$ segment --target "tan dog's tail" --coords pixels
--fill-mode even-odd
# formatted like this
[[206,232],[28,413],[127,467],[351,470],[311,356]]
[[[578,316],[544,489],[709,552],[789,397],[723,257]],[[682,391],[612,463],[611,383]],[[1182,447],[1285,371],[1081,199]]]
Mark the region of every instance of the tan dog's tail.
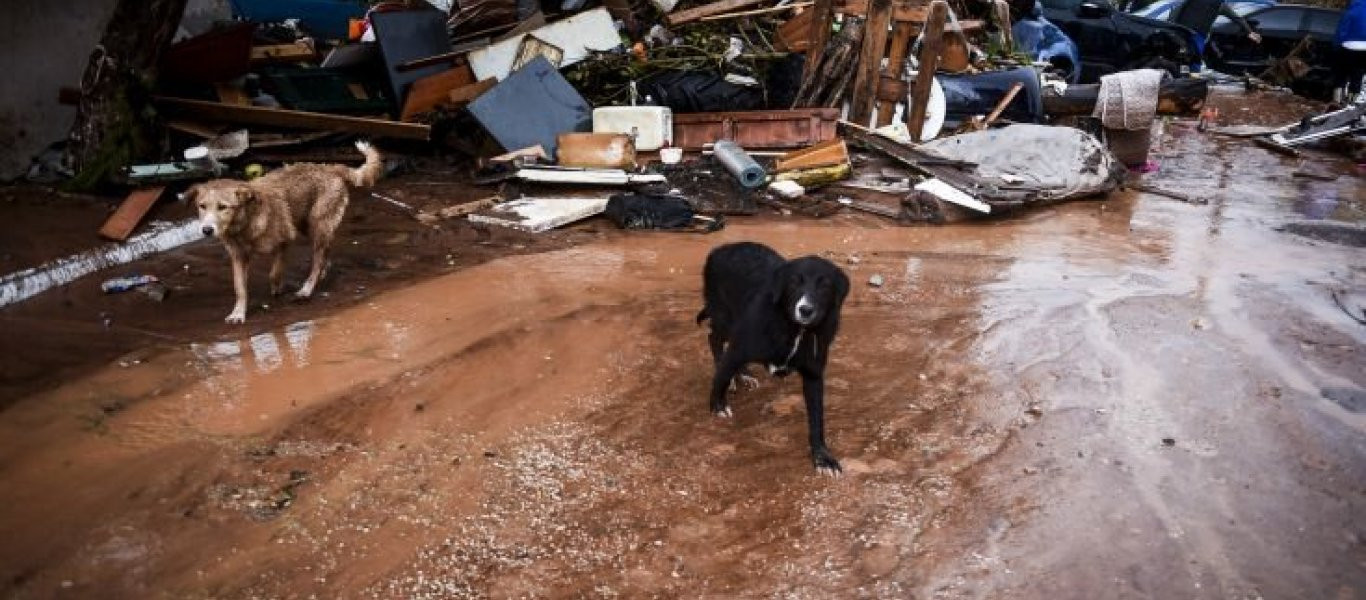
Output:
[[346,177],[349,184],[358,187],[367,187],[373,185],[383,173],[384,167],[381,154],[372,145],[365,141],[357,141],[355,144],[357,149],[366,156],[364,164],[357,168],[347,170]]

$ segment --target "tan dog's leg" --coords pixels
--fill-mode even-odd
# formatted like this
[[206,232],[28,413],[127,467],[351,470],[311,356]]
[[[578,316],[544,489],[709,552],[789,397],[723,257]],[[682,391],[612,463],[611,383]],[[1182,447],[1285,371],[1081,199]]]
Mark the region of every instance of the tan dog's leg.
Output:
[[272,296],[279,296],[283,291],[283,280],[285,265],[285,255],[284,248],[279,248],[272,254],[272,264],[269,275],[270,281],[270,292]]
[[232,312],[225,318],[225,322],[232,324],[238,324],[244,322],[247,308],[247,276],[249,255],[231,245],[227,246],[231,261],[233,280],[236,300]]
[[300,299],[306,299],[310,298],[322,275],[326,259],[327,250],[331,240],[330,234],[324,234],[320,232],[312,241],[313,249],[312,259],[310,267],[310,274],[301,287],[296,293],[296,297]]

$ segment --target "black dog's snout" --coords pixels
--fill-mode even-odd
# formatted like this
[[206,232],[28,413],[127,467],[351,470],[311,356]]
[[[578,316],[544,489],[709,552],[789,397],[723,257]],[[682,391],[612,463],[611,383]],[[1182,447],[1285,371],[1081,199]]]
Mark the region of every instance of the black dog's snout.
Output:
[[214,228],[210,226],[205,226],[201,228],[203,235],[207,236],[211,236],[214,232]]
[[798,315],[804,318],[808,318],[812,316],[815,311],[814,307],[807,305],[802,305],[797,307],[797,311]]

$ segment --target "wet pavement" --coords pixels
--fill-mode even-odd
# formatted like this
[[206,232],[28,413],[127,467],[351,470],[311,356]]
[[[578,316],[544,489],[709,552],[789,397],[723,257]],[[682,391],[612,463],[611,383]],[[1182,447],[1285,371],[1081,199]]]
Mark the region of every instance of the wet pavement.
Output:
[[[1366,598],[1366,400],[1366,329],[1341,308],[1366,304],[1366,256],[1361,248],[1279,230],[1307,220],[1360,225],[1366,201],[1361,179],[1339,163],[1337,180],[1291,178],[1296,162],[1177,123],[1170,124],[1150,184],[1210,198],[1206,206],[1135,193],[1041,209],[1009,221],[922,228],[892,228],[865,216],[737,219],[714,235],[621,234],[569,249],[500,259],[368,298],[358,305],[262,331],[156,347],[10,405],[0,419],[0,589],[6,597],[212,598]],[[703,330],[692,323],[700,300],[700,266],[708,248],[734,240],[759,240],[787,254],[823,253],[846,269],[855,283],[828,375],[827,438],[847,470],[839,480],[816,476],[808,461],[799,383],[770,378],[733,398],[734,420],[716,420],[705,409],[710,363]]]

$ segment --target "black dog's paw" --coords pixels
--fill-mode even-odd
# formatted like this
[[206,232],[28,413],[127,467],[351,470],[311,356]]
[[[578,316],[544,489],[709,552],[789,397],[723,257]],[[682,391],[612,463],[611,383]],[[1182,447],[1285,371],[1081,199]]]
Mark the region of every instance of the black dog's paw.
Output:
[[839,477],[842,473],[842,469],[838,461],[825,449],[824,448],[813,451],[812,456],[813,462],[816,469],[819,474],[834,477]]
[[722,405],[713,404],[711,407],[711,412],[716,416],[720,418],[733,418],[733,412],[728,404]]
[[729,388],[732,392],[737,391],[742,389],[747,391],[751,391],[759,388],[760,384],[759,380],[754,376],[747,374],[739,374],[732,380]]

